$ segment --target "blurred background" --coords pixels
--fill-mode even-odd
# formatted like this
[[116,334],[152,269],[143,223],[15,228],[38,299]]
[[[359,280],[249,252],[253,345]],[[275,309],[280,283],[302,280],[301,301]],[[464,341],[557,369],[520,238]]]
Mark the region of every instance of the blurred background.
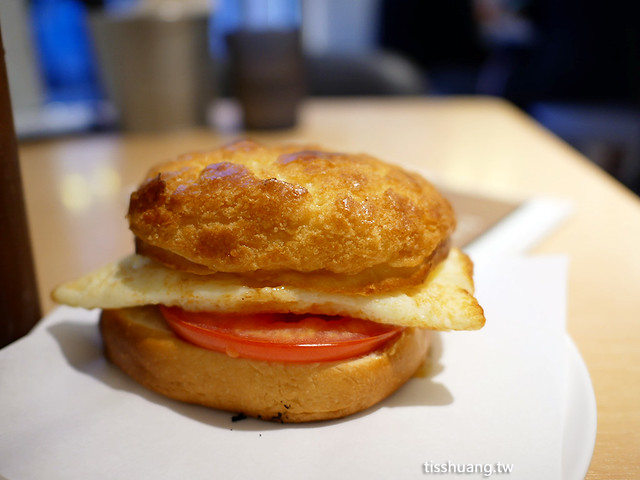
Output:
[[[635,192],[640,194],[640,33],[637,2],[618,0],[347,0],[3,0],[0,4],[0,21],[5,46],[12,100],[18,136],[24,142],[52,136],[116,130],[157,130],[203,125],[216,129],[251,128],[286,128],[295,124],[295,107],[304,97],[395,95],[488,95],[506,98],[541,122]],[[282,111],[274,117],[274,98]]]

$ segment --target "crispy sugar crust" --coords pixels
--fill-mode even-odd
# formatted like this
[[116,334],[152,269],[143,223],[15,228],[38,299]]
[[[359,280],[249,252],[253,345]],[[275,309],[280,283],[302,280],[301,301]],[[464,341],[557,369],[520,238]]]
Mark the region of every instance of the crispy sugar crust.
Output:
[[[201,274],[216,272],[287,274],[294,277],[299,273],[359,275],[370,272],[368,284],[373,285],[391,277],[408,278],[413,285],[424,279],[433,265],[437,250],[448,250],[447,240],[455,227],[455,219],[450,205],[433,186],[421,177],[367,155],[330,152],[318,147],[302,147],[293,145],[265,146],[252,141],[244,140],[211,151],[188,154],[152,169],[138,190],[132,194],[128,216],[130,227],[137,238],[138,251],[172,267]],[[391,281],[388,288],[395,288],[402,283]]]

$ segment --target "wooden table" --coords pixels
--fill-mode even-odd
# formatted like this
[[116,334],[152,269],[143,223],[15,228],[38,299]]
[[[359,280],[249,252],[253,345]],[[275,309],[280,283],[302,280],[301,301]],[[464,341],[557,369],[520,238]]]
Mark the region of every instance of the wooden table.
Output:
[[[295,130],[248,135],[264,141],[294,140],[315,142],[344,151],[364,151],[393,162],[431,171],[443,182],[458,188],[487,191],[497,195],[525,197],[544,194],[570,200],[575,208],[572,218],[535,248],[535,253],[567,253],[570,257],[568,305],[568,329],[584,358],[592,377],[598,404],[598,436],[588,478],[640,478],[640,200],[576,152],[506,102],[486,98],[430,99],[408,99],[309,101],[303,109],[301,123]],[[103,134],[21,144],[21,162],[43,311],[48,311],[54,306],[47,296],[54,285],[132,251],[132,239],[124,219],[129,194],[152,164],[187,151],[210,148],[237,136],[202,130],[167,134]]]

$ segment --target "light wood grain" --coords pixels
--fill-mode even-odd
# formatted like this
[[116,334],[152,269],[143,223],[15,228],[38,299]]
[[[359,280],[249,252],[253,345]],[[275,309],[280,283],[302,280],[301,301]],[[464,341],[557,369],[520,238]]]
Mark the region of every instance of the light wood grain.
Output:
[[[502,101],[486,98],[434,99],[410,98],[406,99],[314,100],[306,103],[298,129],[267,133],[248,133],[253,138],[268,141],[308,141],[347,151],[362,151],[414,168],[431,172],[432,178],[452,186],[504,196],[524,198],[534,195],[548,195],[572,201],[574,212],[570,219],[536,248],[534,253],[562,253],[570,255],[568,302],[568,328],[589,367],[598,403],[598,436],[588,478],[623,479],[640,478],[640,248],[640,200],[517,109]],[[106,134],[22,144],[21,165],[44,312],[54,307],[47,294],[53,286],[131,251],[133,243],[124,218],[130,192],[152,164],[190,150],[210,148],[234,137],[203,130],[159,135],[128,135]]]

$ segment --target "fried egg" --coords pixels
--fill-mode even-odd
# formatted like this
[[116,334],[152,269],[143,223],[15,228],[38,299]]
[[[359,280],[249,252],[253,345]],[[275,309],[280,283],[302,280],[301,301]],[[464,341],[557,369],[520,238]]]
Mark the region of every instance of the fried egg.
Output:
[[453,248],[446,259],[435,268],[421,284],[403,290],[367,295],[353,295],[315,291],[312,287],[304,288],[283,285],[257,288],[246,286],[238,277],[219,275],[198,275],[169,268],[149,258],[137,254],[133,254],[55,289],[52,295],[55,301],[77,307],[88,308],[115,309],[148,305],[176,306],[191,311],[250,313],[270,312],[283,313],[340,315],[369,320],[380,323],[437,330],[472,330],[481,328],[485,321],[483,311],[473,295],[472,264],[468,257],[458,249]]

